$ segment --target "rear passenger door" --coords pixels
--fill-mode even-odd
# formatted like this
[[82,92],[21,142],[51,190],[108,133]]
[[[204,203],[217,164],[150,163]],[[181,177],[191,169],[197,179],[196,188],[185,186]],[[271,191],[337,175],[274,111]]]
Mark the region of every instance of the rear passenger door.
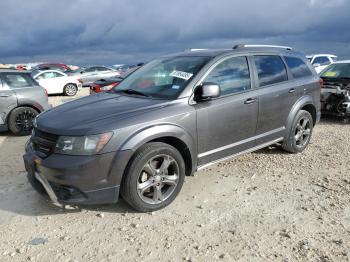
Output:
[[289,78],[286,66],[281,56],[269,54],[270,55],[254,55],[253,59],[256,73],[256,85],[259,91],[259,113],[256,133],[257,137],[256,143],[258,145],[270,142],[277,139],[284,137],[287,118],[292,107],[297,100],[300,94],[300,90],[292,83],[287,79]]

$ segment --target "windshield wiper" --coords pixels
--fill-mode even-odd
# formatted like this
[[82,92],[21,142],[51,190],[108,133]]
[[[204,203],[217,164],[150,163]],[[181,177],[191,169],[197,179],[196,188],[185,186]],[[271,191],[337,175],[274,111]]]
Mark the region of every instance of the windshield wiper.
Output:
[[116,92],[122,92],[128,94],[134,94],[147,97],[153,97],[150,95],[146,94],[134,89],[126,89],[124,90],[120,89],[118,90],[117,88]]

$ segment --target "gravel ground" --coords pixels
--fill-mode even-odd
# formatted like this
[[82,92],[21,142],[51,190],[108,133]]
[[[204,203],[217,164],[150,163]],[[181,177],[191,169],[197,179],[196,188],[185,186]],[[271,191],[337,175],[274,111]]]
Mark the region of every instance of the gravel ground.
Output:
[[[350,261],[350,160],[350,124],[343,124],[336,120],[323,120],[314,130],[312,142],[304,153],[295,155],[286,154],[278,146],[268,148],[227,161],[197,173],[192,177],[187,178],[181,193],[169,207],[154,213],[135,213],[122,201],[115,205],[94,206],[79,210],[62,211],[34,192],[27,182],[21,157],[26,137],[14,137],[8,134],[0,134],[0,174],[1,178],[0,189],[0,261],[189,261]],[[51,103],[56,104],[67,98],[61,97],[50,97]],[[88,91],[84,89],[78,95],[85,95]]]

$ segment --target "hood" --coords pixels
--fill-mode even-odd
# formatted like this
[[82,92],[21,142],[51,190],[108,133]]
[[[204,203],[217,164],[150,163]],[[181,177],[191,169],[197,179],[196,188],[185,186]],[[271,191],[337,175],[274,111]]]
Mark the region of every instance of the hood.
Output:
[[324,76],[320,77],[324,80],[324,86],[332,86],[336,87],[337,86],[341,88],[341,89],[345,88],[349,88],[350,84],[350,78],[338,78],[332,77],[334,78],[328,77],[322,77]]
[[102,93],[92,95],[68,102],[57,107],[51,109],[39,115],[37,119],[37,128],[43,131],[59,135],[85,135],[96,134],[113,130],[120,127],[121,120],[129,119],[137,115],[142,114],[148,111],[155,110],[166,107],[170,102],[167,100],[159,100],[140,97],[109,93]]

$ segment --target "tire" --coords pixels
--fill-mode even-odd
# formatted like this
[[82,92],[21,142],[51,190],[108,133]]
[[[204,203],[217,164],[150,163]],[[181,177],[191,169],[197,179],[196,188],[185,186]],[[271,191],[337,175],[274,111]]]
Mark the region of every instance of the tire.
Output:
[[131,207],[140,212],[149,212],[161,209],[169,205],[176,197],[180,191],[184,182],[185,174],[185,163],[179,151],[173,147],[167,144],[159,142],[153,142],[144,145],[137,151],[128,166],[124,175],[121,187],[121,194],[123,198]]
[[304,110],[300,110],[297,114],[294,119],[290,130],[287,138],[283,140],[282,148],[286,151],[292,153],[298,153],[303,151],[308,145],[310,141],[312,135],[313,127],[313,119],[310,113]]
[[65,85],[64,88],[64,95],[69,96],[75,96],[77,93],[78,89],[76,85],[72,83],[69,83]]
[[35,109],[28,107],[20,107],[15,109],[10,113],[10,115],[8,121],[8,125],[11,132],[15,135],[22,136],[26,135],[30,135],[33,127],[33,122],[34,118],[38,115],[38,113]]

